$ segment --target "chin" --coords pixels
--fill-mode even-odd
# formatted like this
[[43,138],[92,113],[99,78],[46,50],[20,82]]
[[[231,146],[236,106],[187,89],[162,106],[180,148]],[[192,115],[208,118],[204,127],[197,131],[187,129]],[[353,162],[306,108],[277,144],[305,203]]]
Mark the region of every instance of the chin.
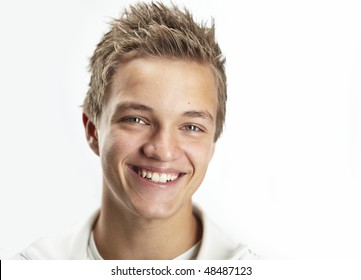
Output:
[[133,207],[134,211],[135,212],[137,216],[142,217],[148,219],[164,219],[168,218],[172,216],[177,212],[177,208],[173,205],[169,203],[166,203],[162,205],[158,203],[153,203],[151,204],[147,203],[149,204],[138,205]]

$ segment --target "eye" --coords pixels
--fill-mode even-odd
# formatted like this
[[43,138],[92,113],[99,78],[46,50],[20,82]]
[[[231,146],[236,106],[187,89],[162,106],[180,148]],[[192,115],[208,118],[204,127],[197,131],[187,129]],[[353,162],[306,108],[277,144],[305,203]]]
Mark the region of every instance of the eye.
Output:
[[202,131],[200,128],[195,125],[187,125],[183,128],[188,131],[195,132]]
[[137,117],[125,117],[127,118],[123,118],[122,121],[129,122],[129,123],[142,124],[146,124],[145,121],[144,122],[141,118]]

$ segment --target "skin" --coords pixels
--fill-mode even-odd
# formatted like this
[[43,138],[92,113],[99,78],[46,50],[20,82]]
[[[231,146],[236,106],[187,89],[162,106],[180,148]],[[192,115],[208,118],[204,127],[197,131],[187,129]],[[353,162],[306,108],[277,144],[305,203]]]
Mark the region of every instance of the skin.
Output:
[[[83,118],[88,142],[93,151],[100,157],[103,171],[103,195],[100,215],[94,226],[94,237],[99,252],[104,259],[172,259],[191,248],[201,237],[202,231],[200,223],[192,212],[192,196],[198,188],[203,180],[215,147],[214,137],[216,125],[217,97],[217,89],[214,76],[209,66],[195,62],[163,58],[154,58],[147,57],[133,59],[123,63],[115,73],[110,88],[109,95],[98,124],[94,125],[84,113]],[[154,182],[140,175],[142,170],[172,175],[175,180],[166,182]]]

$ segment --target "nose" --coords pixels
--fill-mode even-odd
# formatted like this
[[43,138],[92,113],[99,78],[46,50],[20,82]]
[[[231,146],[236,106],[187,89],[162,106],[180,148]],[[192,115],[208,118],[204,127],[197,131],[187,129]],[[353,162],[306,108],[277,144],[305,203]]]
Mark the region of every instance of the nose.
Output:
[[172,161],[176,159],[180,156],[180,151],[179,142],[175,134],[171,131],[164,129],[159,129],[154,132],[144,145],[143,148],[143,153],[149,158],[156,159],[157,161],[166,162]]

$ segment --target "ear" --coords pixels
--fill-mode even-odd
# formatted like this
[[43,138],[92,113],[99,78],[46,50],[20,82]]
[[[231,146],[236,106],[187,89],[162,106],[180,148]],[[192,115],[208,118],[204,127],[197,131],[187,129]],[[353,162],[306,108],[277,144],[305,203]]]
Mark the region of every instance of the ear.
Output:
[[82,116],[83,123],[85,130],[87,141],[90,147],[94,152],[95,154],[99,156],[99,146],[97,130],[95,125],[94,124],[88,117],[84,112]]

